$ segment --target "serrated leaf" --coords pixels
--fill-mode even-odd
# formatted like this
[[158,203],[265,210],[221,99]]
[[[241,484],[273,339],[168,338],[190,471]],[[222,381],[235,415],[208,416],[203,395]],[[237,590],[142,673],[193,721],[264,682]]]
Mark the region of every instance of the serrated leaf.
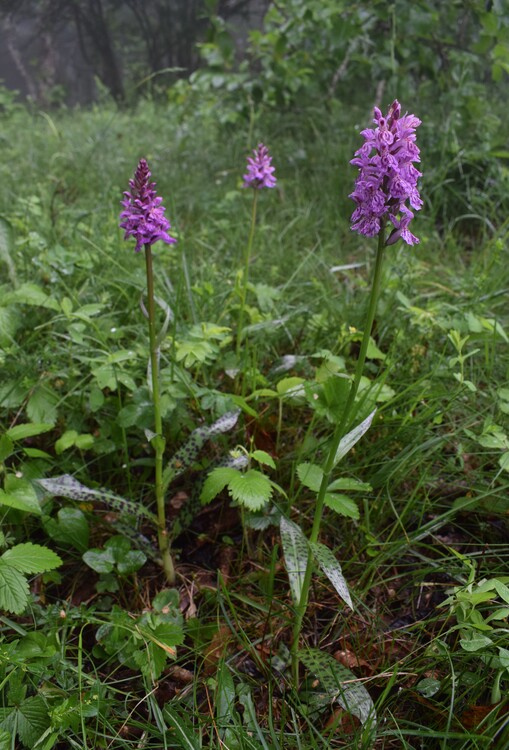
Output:
[[200,500],[202,504],[208,504],[220,494],[228,484],[234,476],[238,473],[235,469],[226,467],[217,467],[210,472],[204,482],[200,495]]
[[34,745],[50,724],[50,719],[48,714],[48,710],[42,697],[38,696],[26,698],[18,707],[17,714],[17,731],[22,742],[26,747],[30,747]]
[[156,516],[139,503],[128,500],[112,492],[105,488],[91,489],[80,483],[72,476],[67,474],[52,478],[39,479],[35,481],[40,485],[50,494],[65,497],[80,502],[99,502],[103,503],[108,507],[134,516],[140,518],[146,518],[152,522],[157,524]]
[[283,551],[293,599],[295,604],[299,604],[301,598],[302,588],[307,567],[309,555],[308,541],[299,527],[293,522],[282,515],[280,523],[280,529]]
[[323,471],[321,467],[315,464],[305,462],[307,463],[302,463],[297,466],[297,474],[302,484],[318,494],[320,487],[323,477]]
[[265,451],[261,450],[255,450],[252,454],[252,458],[256,460],[257,462],[270,467],[276,470],[276,465],[271,455]]
[[7,550],[0,558],[0,560],[6,563],[22,573],[29,574],[37,574],[52,570],[60,566],[63,562],[59,556],[51,550],[41,545],[29,543],[21,543]]
[[243,473],[237,471],[229,482],[227,486],[232,499],[244,507],[252,511],[260,510],[270,499],[272,495],[273,488],[269,478],[262,473],[254,469],[250,469]]
[[309,543],[313,556],[322,570],[334,587],[336,591],[343,601],[353,610],[353,606],[347,583],[343,575],[341,567],[339,563],[330,549],[321,543]]
[[366,688],[359,682],[354,673],[334,659],[330,654],[315,649],[299,650],[299,659],[318,680],[331,699],[337,701],[343,708],[359,718],[362,724],[370,726],[374,729],[376,722],[376,714],[373,702]]
[[344,495],[326,492],[324,500],[325,505],[339,514],[348,517],[358,520],[360,516],[358,507],[354,500]]
[[49,423],[54,425],[57,418],[57,405],[59,401],[59,396],[47,385],[41,384],[33,391],[27,403],[26,412],[29,419],[34,423]]
[[6,433],[12,440],[21,440],[30,437],[35,436],[53,429],[53,424],[47,423],[26,423],[17,425],[7,430]]
[[356,427],[341,439],[336,452],[334,460],[334,465],[336,465],[354,446],[371,426],[376,410],[375,409]]
[[15,614],[21,614],[25,609],[28,603],[29,597],[29,589],[27,581],[23,574],[0,559],[0,608]]

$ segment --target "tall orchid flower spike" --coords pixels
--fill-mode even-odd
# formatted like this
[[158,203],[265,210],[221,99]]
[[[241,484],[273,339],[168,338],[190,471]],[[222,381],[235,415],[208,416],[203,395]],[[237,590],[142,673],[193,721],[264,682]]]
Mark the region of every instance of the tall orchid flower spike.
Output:
[[145,158],[140,160],[133,179],[129,180],[130,191],[125,191],[122,203],[124,209],[120,216],[120,227],[125,230],[124,239],[135,238],[136,242],[135,252],[140,252],[145,245],[153,245],[156,241],[161,240],[168,244],[176,244],[176,239],[167,234],[171,227],[170,222],[165,216],[165,209],[162,203],[162,198],[157,196],[154,182],[149,182],[151,175]]
[[277,181],[274,175],[275,168],[271,164],[272,158],[269,154],[268,148],[261,143],[253,151],[254,157],[248,157],[247,173],[243,177],[244,182],[243,187],[250,187],[258,189],[275,187]]
[[157,196],[154,183],[150,181],[151,174],[145,159],[140,159],[133,179],[129,180],[130,191],[125,191],[122,203],[124,209],[120,216],[120,227],[125,230],[125,240],[133,236],[136,240],[135,252],[144,249],[146,268],[147,290],[147,311],[150,347],[150,381],[154,413],[154,436],[151,441],[155,454],[155,474],[154,491],[157,508],[157,524],[158,544],[167,581],[172,586],[175,582],[175,573],[166,526],[166,516],[163,477],[163,459],[165,447],[165,441],[163,433],[159,373],[159,350],[156,332],[156,323],[152,245],[159,240],[172,245],[177,241],[168,233],[171,227],[169,221],[165,216],[165,209],[162,203],[162,198]]
[[414,216],[411,208],[417,211],[422,207],[423,203],[417,188],[417,182],[422,173],[412,164],[420,161],[420,151],[416,144],[415,130],[422,122],[412,114],[401,115],[401,106],[396,99],[390,107],[385,118],[376,106],[374,110],[374,121],[376,128],[363,130],[361,134],[366,141],[355,153],[355,158],[349,163],[360,168],[354,191],[350,196],[358,204],[351,218],[352,224],[351,229],[369,237],[374,237],[379,233],[381,226],[389,220],[394,228],[386,242],[387,246],[393,244],[400,238],[409,245],[417,244],[420,240],[412,234],[409,228],[410,223]]

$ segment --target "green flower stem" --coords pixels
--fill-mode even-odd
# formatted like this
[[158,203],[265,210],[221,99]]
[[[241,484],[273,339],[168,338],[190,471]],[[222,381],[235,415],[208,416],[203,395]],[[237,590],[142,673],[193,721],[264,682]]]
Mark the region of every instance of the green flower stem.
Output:
[[243,327],[249,272],[249,268],[255,230],[256,222],[257,202],[258,192],[255,188],[253,191],[253,198],[251,224],[248,241],[244,254],[244,265],[243,270],[239,314],[237,327],[236,348],[237,361],[240,359],[240,355]]
[[161,555],[163,567],[168,583],[173,586],[175,582],[175,572],[170,550],[169,540],[166,528],[166,518],[163,482],[163,458],[165,446],[165,441],[163,435],[160,399],[159,378],[158,347],[157,343],[155,317],[154,286],[151,246],[146,243],[145,248],[147,286],[147,301],[150,349],[152,396],[154,410],[155,436],[152,441],[155,452],[155,489],[158,523],[157,528],[158,544]]
[[[385,225],[382,225],[378,237],[378,247],[365,325],[354,376],[342,417],[334,432],[329,452],[323,468],[323,476],[317,497],[312,528],[309,539],[309,543],[316,543],[318,539],[323,513],[326,491],[329,484],[339,443],[346,433],[350,415],[358,390],[363,371],[378,299],[381,281],[383,258],[385,246]],[[298,686],[298,655],[300,635],[304,616],[308,605],[310,584],[314,565],[312,556],[310,551],[303,582],[300,601],[297,607],[293,630],[292,653],[292,668],[295,685]]]

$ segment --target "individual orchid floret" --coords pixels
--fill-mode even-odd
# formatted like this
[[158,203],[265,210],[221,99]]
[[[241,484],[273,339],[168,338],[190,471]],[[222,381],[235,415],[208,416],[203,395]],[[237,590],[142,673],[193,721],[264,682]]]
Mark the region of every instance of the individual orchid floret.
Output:
[[412,114],[401,115],[401,106],[395,99],[385,118],[378,108],[374,107],[374,121],[376,128],[363,130],[361,134],[366,142],[355,152],[355,157],[350,163],[359,168],[354,191],[350,196],[358,204],[351,217],[352,224],[351,229],[369,237],[377,235],[385,222],[390,221],[394,228],[387,240],[386,245],[392,244],[400,238],[409,245],[417,244],[419,240],[409,231],[409,225],[414,215],[407,203],[417,212],[423,205],[417,186],[417,182],[422,173],[412,164],[420,161],[420,152],[415,142],[416,138],[415,130],[422,122]]
[[272,158],[269,154],[267,147],[261,143],[253,151],[254,157],[248,157],[247,173],[243,177],[244,182],[243,186],[259,189],[264,188],[273,188],[276,184],[276,179],[274,175],[275,168],[271,164]]
[[120,228],[125,230],[124,240],[133,236],[136,240],[135,252],[140,252],[145,245],[152,245],[159,240],[169,244],[176,243],[176,239],[167,234],[171,227],[170,222],[165,216],[165,209],[162,203],[162,198],[157,196],[154,182],[148,182],[151,176],[146,159],[140,159],[133,179],[129,180],[130,191],[124,192],[124,198],[122,202],[124,209],[120,216]]

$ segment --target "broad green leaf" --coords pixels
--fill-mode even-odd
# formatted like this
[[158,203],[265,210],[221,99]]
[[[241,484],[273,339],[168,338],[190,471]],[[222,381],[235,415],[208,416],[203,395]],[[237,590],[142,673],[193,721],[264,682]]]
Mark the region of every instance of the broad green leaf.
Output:
[[100,574],[105,574],[113,572],[115,565],[114,551],[108,548],[102,549],[94,548],[86,551],[82,556],[83,561],[94,571]]
[[57,455],[59,455],[71,447],[75,445],[76,440],[78,436],[78,432],[74,430],[69,430],[64,432],[60,438],[55,442],[55,451]]
[[32,747],[50,725],[50,720],[45,702],[43,698],[39,696],[26,698],[18,707],[17,714],[17,730],[22,743],[27,747]]
[[215,707],[216,719],[220,727],[224,727],[235,722],[235,687],[232,675],[223,658],[218,665],[216,682],[215,701]]
[[84,514],[79,508],[69,507],[60,508],[56,518],[49,518],[44,521],[44,527],[49,536],[56,541],[69,545],[73,547],[82,553],[88,549],[89,535],[89,525]]
[[204,482],[200,495],[200,500],[202,504],[208,504],[219,495],[236,475],[238,473],[236,469],[225,467],[217,467],[210,472]]
[[313,556],[322,570],[334,587],[336,591],[343,601],[353,610],[353,606],[347,583],[343,575],[341,567],[339,563],[330,549],[321,543],[309,543]]
[[227,486],[232,499],[244,507],[251,511],[255,511],[259,510],[269,501],[273,491],[273,487],[268,477],[262,473],[254,469],[250,469],[245,472],[235,472],[235,476],[231,479]]
[[7,430],[6,433],[13,441],[22,440],[28,437],[35,436],[53,429],[53,424],[47,423],[26,423],[17,425]]
[[56,553],[49,549],[38,544],[26,543],[21,543],[7,550],[0,558],[0,560],[15,568],[22,573],[31,574],[37,574],[52,570],[58,567],[62,564],[62,560]]
[[504,602],[509,603],[509,588],[499,580],[495,579],[494,584],[496,591],[499,596]]
[[317,649],[299,650],[299,658],[309,671],[313,673],[320,683],[322,688],[332,700],[337,701],[343,708],[359,718],[362,724],[374,729],[376,724],[376,714],[373,702],[367,690],[351,671],[335,660],[333,656]]
[[359,491],[368,492],[372,491],[372,487],[370,484],[362,482],[354,478],[343,477],[333,481],[327,488],[327,492],[344,491]]
[[14,447],[13,442],[10,437],[6,433],[0,437],[0,463],[2,463],[12,454]]
[[280,523],[280,529],[283,551],[293,599],[296,606],[300,602],[305,573],[307,568],[309,553],[308,541],[299,527],[293,522],[282,515]]
[[4,729],[0,729],[0,750],[11,750],[13,745],[12,740],[12,736],[10,732]]
[[335,493],[326,492],[324,500],[325,505],[339,514],[348,517],[358,520],[360,516],[356,502],[347,496]]
[[370,427],[376,412],[375,408],[361,423],[342,438],[337,449],[334,460],[334,465],[336,465],[353,447],[360,439]]
[[14,343],[17,330],[21,324],[21,318],[19,309],[14,306],[8,307],[0,306],[0,347],[6,348]]
[[3,505],[34,514],[41,515],[41,508],[34,489],[32,485],[29,481],[8,474],[4,484],[5,490],[0,490],[0,505]]
[[0,559],[0,608],[15,614],[21,614],[25,609],[28,603],[29,597],[29,589],[27,581],[23,574]]
[[59,401],[59,396],[47,385],[41,384],[35,388],[27,403],[27,414],[29,419],[35,423],[49,423],[54,425],[57,419],[57,405]]
[[129,550],[123,557],[121,560],[117,561],[117,569],[120,575],[126,576],[136,572],[146,563],[147,557],[142,550]]
[[276,386],[278,395],[289,401],[300,402],[306,397],[304,385],[306,381],[300,377],[288,377],[279,381]]
[[271,455],[265,451],[261,450],[255,450],[252,454],[252,458],[261,464],[266,465],[276,470],[276,465]]
[[39,306],[60,312],[60,304],[53,298],[49,296],[38,286],[32,283],[24,283],[17,289],[8,295],[9,301],[35,306]]
[[323,471],[321,467],[315,464],[306,462],[298,465],[297,468],[297,474],[302,484],[318,494],[323,476]]
[[428,677],[430,678],[425,678],[419,681],[415,687],[418,692],[426,698],[430,698],[434,695],[440,690],[441,686],[441,682],[434,678]]
[[470,631],[467,637],[460,639],[460,644],[463,649],[468,652],[474,652],[485,648],[492,645],[493,643],[492,639],[479,633],[475,633],[472,631]]

